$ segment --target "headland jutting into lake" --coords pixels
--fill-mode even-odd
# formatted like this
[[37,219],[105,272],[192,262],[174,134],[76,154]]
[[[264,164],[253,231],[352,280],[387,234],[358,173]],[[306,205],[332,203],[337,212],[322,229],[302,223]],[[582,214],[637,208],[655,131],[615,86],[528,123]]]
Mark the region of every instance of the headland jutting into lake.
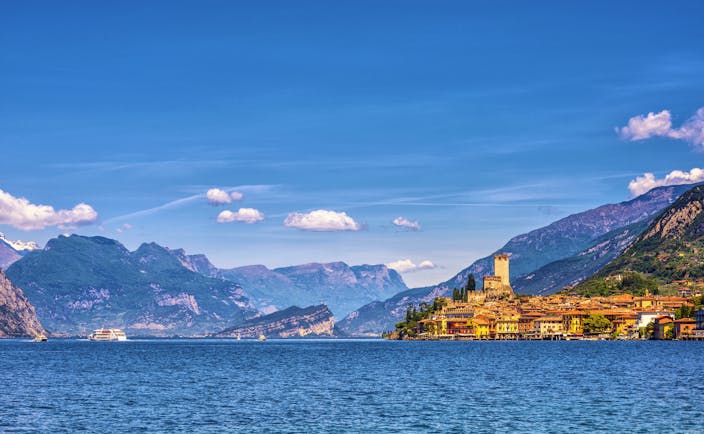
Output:
[[[509,255],[497,253],[494,257],[494,275],[483,277],[483,289],[476,291],[474,278],[470,277],[466,287],[454,290],[452,298],[438,297],[431,303],[421,303],[419,307],[409,306],[404,321],[397,323],[395,331],[383,334],[386,339],[420,340],[538,340],[669,339],[704,339],[704,298],[699,290],[693,293],[690,289],[682,288],[677,296],[652,295],[646,290],[643,296],[624,294],[608,296],[586,297],[564,293],[546,296],[521,296],[514,293],[509,280]],[[609,276],[615,280],[624,280],[624,275]]]

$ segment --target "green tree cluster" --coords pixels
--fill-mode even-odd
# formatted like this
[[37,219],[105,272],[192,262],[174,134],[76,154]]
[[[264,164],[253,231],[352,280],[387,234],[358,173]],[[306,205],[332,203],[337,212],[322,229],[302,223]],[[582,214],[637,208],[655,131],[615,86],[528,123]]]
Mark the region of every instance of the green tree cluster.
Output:
[[602,314],[591,314],[584,320],[583,327],[585,333],[598,333],[605,332],[611,330],[612,326],[611,322]]
[[405,320],[398,323],[396,325],[394,333],[385,336],[394,336],[398,339],[412,338],[416,336],[419,322],[424,319],[430,318],[434,313],[441,310],[446,304],[446,299],[438,297],[431,303],[424,302],[419,304],[417,309],[414,304],[409,304],[405,316]]
[[469,274],[467,283],[464,287],[460,288],[454,288],[452,294],[452,300],[455,301],[465,302],[468,301],[468,295],[476,290],[476,281],[473,274]]
[[675,319],[689,318],[694,319],[696,315],[697,308],[694,306],[687,305],[683,305],[679,308],[675,309]]
[[588,297],[599,296],[607,296],[625,293],[631,294],[637,296],[643,296],[647,290],[651,294],[655,295],[659,293],[658,282],[654,279],[636,272],[626,272],[621,275],[621,279],[617,279],[613,277],[607,278],[591,278],[581,283],[569,292]]

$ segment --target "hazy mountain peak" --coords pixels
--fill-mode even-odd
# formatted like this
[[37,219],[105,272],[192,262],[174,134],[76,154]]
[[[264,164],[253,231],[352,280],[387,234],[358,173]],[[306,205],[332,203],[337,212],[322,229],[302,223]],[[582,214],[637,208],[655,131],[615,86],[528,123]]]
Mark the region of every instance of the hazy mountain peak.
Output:
[[20,253],[40,249],[39,245],[36,242],[32,241],[25,242],[20,240],[11,240],[7,239],[4,233],[0,232],[0,241],[1,241],[7,244],[15,250]]

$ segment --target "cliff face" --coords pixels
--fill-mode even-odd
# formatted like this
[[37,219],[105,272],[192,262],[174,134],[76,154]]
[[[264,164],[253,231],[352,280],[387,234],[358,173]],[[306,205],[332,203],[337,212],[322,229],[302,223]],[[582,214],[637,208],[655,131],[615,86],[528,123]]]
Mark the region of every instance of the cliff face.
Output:
[[216,337],[227,337],[256,338],[262,335],[268,338],[292,338],[310,336],[333,336],[334,320],[332,313],[325,304],[301,308],[294,306],[284,310],[268,315],[247,321],[234,327],[229,328],[212,335]]
[[27,337],[34,336],[40,333],[46,334],[46,332],[40,323],[33,307],[20,288],[15,287],[6,277],[4,273],[0,270],[0,337],[4,338],[11,337]]

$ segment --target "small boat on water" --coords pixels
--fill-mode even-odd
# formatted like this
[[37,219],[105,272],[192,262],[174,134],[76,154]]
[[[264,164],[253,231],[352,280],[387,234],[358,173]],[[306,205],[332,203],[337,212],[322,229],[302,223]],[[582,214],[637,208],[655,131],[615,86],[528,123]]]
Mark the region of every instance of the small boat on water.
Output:
[[258,341],[266,341],[266,337],[262,334],[260,334],[258,338]]
[[120,329],[97,329],[87,336],[88,340],[95,341],[126,341],[127,339],[126,335],[124,331]]
[[46,342],[48,339],[44,334],[40,333],[41,334],[37,334],[32,340],[32,342]]

